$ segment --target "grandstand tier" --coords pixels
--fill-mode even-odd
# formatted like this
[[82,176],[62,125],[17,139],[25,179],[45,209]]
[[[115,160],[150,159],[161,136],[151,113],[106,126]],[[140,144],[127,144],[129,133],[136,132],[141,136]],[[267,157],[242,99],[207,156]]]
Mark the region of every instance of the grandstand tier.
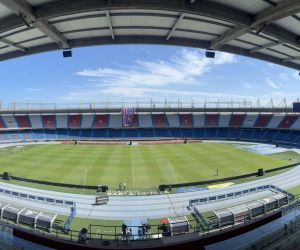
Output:
[[193,128],[165,128],[161,127],[159,128],[121,128],[117,129],[113,128],[83,129],[33,129],[11,130],[0,130],[0,142],[20,141],[33,140],[31,141],[48,140],[108,140],[155,139],[178,139],[231,140],[278,144],[296,147],[300,147],[300,130],[285,129],[251,128],[239,128],[231,127],[223,128],[219,127]]
[[[226,128],[228,127],[243,128],[295,129],[294,130],[300,129],[300,116],[296,113],[270,113],[266,114],[252,113],[221,113],[179,113],[152,113],[137,113],[133,115],[130,123],[125,127],[134,128],[190,128],[217,127]],[[31,129],[92,129],[109,128],[120,129],[124,127],[122,113],[108,113],[104,114],[96,113],[80,113],[76,114],[58,113],[53,112],[53,114],[33,114],[29,113],[21,115],[19,114],[1,114],[0,119],[0,128],[5,130],[26,128]]]

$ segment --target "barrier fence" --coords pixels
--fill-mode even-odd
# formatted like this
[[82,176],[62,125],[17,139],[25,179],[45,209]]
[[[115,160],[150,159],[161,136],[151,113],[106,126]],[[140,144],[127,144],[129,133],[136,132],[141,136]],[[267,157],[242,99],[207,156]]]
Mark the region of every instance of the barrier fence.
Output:
[[[127,241],[146,240],[157,239],[165,237],[170,237],[171,233],[163,227],[163,224],[151,224],[145,233],[137,233],[142,226],[130,226],[131,230],[134,233],[126,235],[123,233],[122,226],[92,225],[88,225],[88,240],[105,240],[110,241],[110,240],[118,242],[121,241]],[[256,221],[279,213],[284,214],[300,208],[299,196],[296,196],[292,202],[285,206],[271,211],[257,218],[246,218],[240,223],[231,225],[221,228],[218,225],[214,220],[210,221],[203,226],[203,221],[193,220],[189,220],[189,222],[187,230],[183,230],[172,235],[180,235],[190,233],[197,233],[196,237],[204,237],[213,233],[216,233],[224,229],[229,230],[242,226],[243,224],[248,225]],[[10,221],[1,219],[0,224],[0,230],[12,231],[15,228],[27,231],[38,235],[52,237],[59,239],[69,240],[74,242],[78,242],[78,235],[80,231],[74,230],[65,231],[60,227],[55,227],[51,230],[42,228],[36,229],[20,226],[15,224]],[[166,227],[170,226],[167,222]],[[174,225],[177,225],[175,221]],[[183,222],[178,222],[179,224]]]

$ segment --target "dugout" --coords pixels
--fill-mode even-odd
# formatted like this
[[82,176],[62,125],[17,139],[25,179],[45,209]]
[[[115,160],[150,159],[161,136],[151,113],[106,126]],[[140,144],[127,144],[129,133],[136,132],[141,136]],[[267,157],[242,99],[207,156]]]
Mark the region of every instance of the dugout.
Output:
[[250,211],[248,207],[244,204],[242,204],[237,206],[236,206],[228,208],[228,209],[233,215],[234,220],[234,224],[239,223],[241,223],[247,220],[249,220],[250,216]]
[[37,218],[36,223],[36,227],[39,227],[45,229],[51,230],[53,226],[53,224],[57,216],[57,214],[53,214],[41,212]]
[[18,222],[20,213],[25,209],[25,208],[13,205],[10,205],[6,206],[3,210],[3,212],[2,217],[8,219],[15,221],[17,224]]
[[179,234],[181,234],[189,232],[189,222],[185,216],[181,216],[183,217],[176,217],[168,218],[168,220],[170,227],[171,236]]
[[32,226],[34,228],[36,227],[36,223],[37,219],[41,212],[40,212],[25,208],[20,214],[19,217],[19,223],[20,223]]
[[264,198],[257,201],[261,202],[264,205],[265,211],[266,212],[272,211],[273,210],[277,208],[278,208],[278,202],[275,198],[271,197],[266,197],[268,198]]
[[234,223],[234,217],[232,212],[227,208],[223,209],[222,209],[214,211],[213,212],[216,216],[218,218],[219,226],[220,228],[229,225],[233,225]]
[[246,205],[250,211],[250,213],[251,217],[255,217],[261,215],[265,213],[265,209],[264,204],[258,201],[255,201],[251,202],[246,204]]

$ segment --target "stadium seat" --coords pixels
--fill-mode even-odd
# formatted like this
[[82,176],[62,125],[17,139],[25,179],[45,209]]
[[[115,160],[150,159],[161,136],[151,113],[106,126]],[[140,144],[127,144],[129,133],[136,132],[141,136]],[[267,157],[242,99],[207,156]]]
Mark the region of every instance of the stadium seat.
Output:
[[94,128],[107,128],[109,123],[109,115],[106,114],[102,115],[98,114],[94,116],[94,118],[92,126]]
[[56,140],[57,138],[57,134],[55,130],[44,130],[45,135],[45,139],[48,140]]
[[250,113],[247,113],[243,123],[242,126],[242,127],[249,128],[253,128],[258,118],[258,113],[253,113],[255,114]]
[[257,119],[254,125],[254,127],[259,128],[263,128],[267,127],[267,126],[269,123],[273,115],[271,114],[259,114]]
[[193,138],[194,136],[193,129],[191,128],[183,128],[181,129],[183,138]]
[[215,128],[206,128],[205,131],[205,138],[208,139],[216,139],[217,135],[217,129]]
[[136,129],[124,129],[123,132],[123,138],[138,138],[139,136],[138,130]]
[[80,133],[80,138],[82,139],[89,140],[87,139],[92,139],[92,130],[88,129],[82,129]]
[[68,130],[69,138],[69,139],[73,140],[77,140],[80,139],[80,134],[81,130],[77,129],[70,129]]
[[108,132],[108,137],[111,138],[123,138],[123,131],[120,129],[109,129]]
[[166,138],[170,137],[170,134],[169,129],[157,128],[155,130],[155,136],[159,138]]
[[293,124],[298,118],[298,115],[292,114],[287,114],[283,119],[278,127],[279,128],[290,128]]
[[139,130],[140,138],[153,138],[154,136],[154,132],[153,128],[142,128]]
[[218,126],[218,122],[219,114],[206,114],[205,117],[205,126],[208,127],[216,127]]
[[1,115],[0,117],[0,128],[6,128],[6,125]]
[[154,127],[167,127],[169,126],[168,121],[165,114],[152,114],[152,119]]
[[152,118],[150,114],[138,114],[139,123],[139,127],[142,128],[151,128],[153,127]]
[[92,126],[94,121],[95,115],[93,114],[82,114],[81,121],[81,125],[80,127],[85,129],[89,129],[93,127]]
[[169,126],[173,128],[177,128],[180,127],[179,118],[178,113],[167,113],[166,115],[168,122]]
[[108,136],[108,130],[106,129],[95,129],[92,131],[92,135],[91,136],[96,139],[107,138]]
[[180,129],[178,128],[170,128],[169,131],[170,136],[173,138],[182,138],[182,134]]
[[16,121],[18,125],[18,127],[23,128],[31,128],[31,124],[27,115],[16,115],[14,116]]
[[81,126],[82,116],[80,115],[69,115],[68,118],[68,128],[80,128]]
[[36,114],[30,114],[28,115],[31,125],[31,127],[34,129],[42,129],[43,127],[41,116],[42,115]]
[[193,122],[193,118],[192,114],[179,114],[179,119],[181,128],[182,127],[193,127],[194,123]]
[[228,127],[229,125],[229,123],[231,119],[231,113],[224,113],[226,114],[221,113],[219,116],[219,122],[218,126],[221,127]]
[[266,127],[269,128],[278,128],[282,120],[284,119],[285,115],[283,114],[274,114],[271,119],[270,121]]
[[56,128],[56,120],[54,115],[42,115],[42,119],[43,127],[46,128]]
[[229,125],[231,127],[241,127],[243,125],[246,115],[244,114],[233,114],[232,113],[231,118]]

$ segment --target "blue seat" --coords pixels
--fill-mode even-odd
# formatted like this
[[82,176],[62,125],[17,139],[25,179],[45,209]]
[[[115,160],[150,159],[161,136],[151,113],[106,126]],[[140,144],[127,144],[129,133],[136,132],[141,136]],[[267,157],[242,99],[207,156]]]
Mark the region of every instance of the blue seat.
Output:
[[138,130],[136,129],[124,129],[123,132],[123,137],[126,138],[138,138]]
[[166,138],[170,137],[169,130],[167,129],[163,129],[157,128],[156,130],[155,128],[155,133],[156,137],[162,138]]
[[181,130],[178,128],[171,128],[170,130],[169,128],[169,133],[171,137],[178,138],[182,138]]
[[141,138],[145,138],[154,137],[154,132],[152,128],[147,128],[143,129],[140,129],[139,132]]
[[194,137],[193,133],[193,129],[189,128],[183,128],[181,129],[182,133],[182,136],[185,138],[193,138]]
[[96,139],[103,138],[107,138],[108,130],[106,129],[94,129],[92,132],[92,137]]

